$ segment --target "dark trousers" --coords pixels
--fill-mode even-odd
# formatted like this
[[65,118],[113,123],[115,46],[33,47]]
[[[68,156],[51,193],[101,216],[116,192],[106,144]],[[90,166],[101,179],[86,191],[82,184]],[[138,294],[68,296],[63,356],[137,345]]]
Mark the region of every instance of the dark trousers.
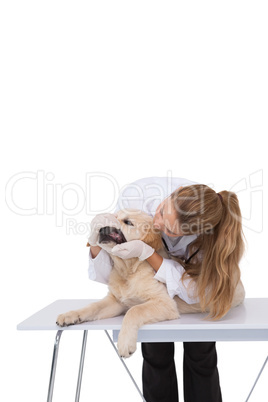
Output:
[[[219,376],[217,366],[217,355],[215,342],[184,342],[184,349],[183,371],[184,385],[184,402],[222,402],[221,391],[219,381]],[[179,402],[176,370],[174,358],[174,343],[142,343],[142,353],[144,358],[142,375],[143,379],[143,392],[146,402]]]

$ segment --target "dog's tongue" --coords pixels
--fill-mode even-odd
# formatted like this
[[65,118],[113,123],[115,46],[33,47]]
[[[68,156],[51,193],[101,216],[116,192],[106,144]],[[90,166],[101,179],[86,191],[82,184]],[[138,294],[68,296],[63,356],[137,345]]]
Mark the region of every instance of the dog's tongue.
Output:
[[112,232],[108,235],[116,241],[121,241],[122,239],[122,237],[120,236],[121,235],[115,232]]

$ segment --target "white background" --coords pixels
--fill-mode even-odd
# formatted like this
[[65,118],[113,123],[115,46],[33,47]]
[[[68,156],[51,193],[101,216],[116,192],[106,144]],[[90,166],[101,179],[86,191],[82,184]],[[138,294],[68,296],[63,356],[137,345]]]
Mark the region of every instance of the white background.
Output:
[[[21,401],[33,402],[46,400],[54,337],[54,332],[16,332],[17,324],[52,301],[63,298],[100,298],[106,294],[106,286],[88,281],[87,275],[86,225],[100,209],[109,209],[121,186],[142,177],[173,175],[208,184],[217,190],[235,190],[240,198],[248,249],[241,264],[242,276],[248,297],[267,297],[267,191],[267,128],[268,58],[267,54],[268,12],[266,1],[121,1],[1,1],[0,12],[1,64],[1,164],[1,365],[4,371],[1,393],[7,401]],[[139,396],[123,371],[104,334],[90,334],[80,401],[139,401]],[[267,354],[267,345],[262,343],[217,343],[219,367],[224,402],[244,402]],[[55,390],[55,401],[74,401],[81,333],[67,333],[62,339]],[[267,399],[267,368],[251,400],[261,402]],[[139,350],[127,362],[140,385],[142,358]],[[176,359],[181,402],[183,401],[182,372],[182,345],[177,344]],[[90,211],[83,207],[83,194]],[[7,184],[7,202],[3,199]],[[90,179],[86,187],[86,174]]]

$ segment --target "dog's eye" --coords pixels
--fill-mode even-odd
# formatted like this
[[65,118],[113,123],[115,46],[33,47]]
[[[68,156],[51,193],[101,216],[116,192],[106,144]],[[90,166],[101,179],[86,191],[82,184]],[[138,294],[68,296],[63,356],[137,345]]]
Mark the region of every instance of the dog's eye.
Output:
[[128,225],[134,226],[130,220],[124,220],[124,222],[127,226]]

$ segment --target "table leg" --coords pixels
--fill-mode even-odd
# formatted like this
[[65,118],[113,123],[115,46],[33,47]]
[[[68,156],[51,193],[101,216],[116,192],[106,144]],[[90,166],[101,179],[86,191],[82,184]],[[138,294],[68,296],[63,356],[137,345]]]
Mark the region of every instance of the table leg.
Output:
[[79,402],[80,396],[81,385],[83,372],[85,355],[87,339],[88,330],[84,330],[82,346],[80,361],[79,371],[78,376],[76,393],[75,402]]
[[51,371],[50,376],[49,387],[48,391],[47,402],[51,402],[52,401],[54,386],[56,370],[58,355],[58,353],[60,341],[61,336],[63,331],[62,330],[58,330],[56,335],[55,340],[53,353]]
[[105,332],[113,347],[116,353],[124,367],[130,377],[136,388],[139,394],[143,401],[143,402],[147,402],[146,401],[136,382],[130,372],[123,359],[118,353],[118,351],[116,347],[107,330],[105,330]]
[[268,356],[267,356],[265,361],[261,369],[261,370],[258,375],[252,388],[245,402],[247,402],[249,399],[259,379],[268,361]]

